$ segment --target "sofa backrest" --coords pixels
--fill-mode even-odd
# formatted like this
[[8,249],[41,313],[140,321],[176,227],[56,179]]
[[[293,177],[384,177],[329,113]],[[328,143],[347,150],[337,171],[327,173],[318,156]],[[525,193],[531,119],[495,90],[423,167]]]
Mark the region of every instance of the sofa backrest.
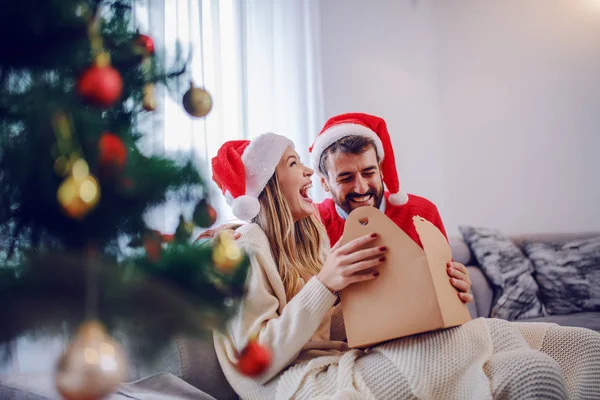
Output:
[[[469,304],[469,308],[473,317],[479,316],[488,317],[491,311],[494,294],[494,289],[485,276],[480,268],[475,258],[461,236],[452,236],[448,238],[451,246],[454,261],[462,263],[468,267],[472,283],[471,290],[475,298],[475,302]],[[558,242],[562,242],[596,236],[600,236],[600,232],[584,232],[582,233],[556,233],[515,235],[509,236],[514,243],[521,248],[524,240],[536,240]]]
[[[573,240],[582,239],[596,236],[600,236],[600,232],[581,232],[577,233],[539,233],[523,234],[509,235],[509,237],[520,249],[524,241],[529,240],[533,240],[557,242],[565,242]],[[454,260],[468,266],[469,265],[478,266],[477,260],[475,258],[461,236],[456,235],[449,237],[449,242],[451,247]]]

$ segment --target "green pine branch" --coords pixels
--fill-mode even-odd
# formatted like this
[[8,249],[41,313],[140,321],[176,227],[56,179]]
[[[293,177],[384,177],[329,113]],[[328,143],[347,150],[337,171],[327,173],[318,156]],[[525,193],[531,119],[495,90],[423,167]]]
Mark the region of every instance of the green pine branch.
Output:
[[[144,54],[135,43],[137,35],[132,19],[132,0],[0,0],[0,209],[0,322],[0,344],[26,332],[61,331],[66,325],[75,327],[92,313],[110,327],[138,335],[143,348],[158,351],[165,338],[181,333],[202,334],[222,328],[243,296],[243,287],[248,267],[246,259],[231,275],[219,273],[212,263],[210,246],[190,245],[190,231],[181,228],[174,243],[153,243],[162,249],[158,259],[144,246],[124,253],[119,244],[125,239],[139,239],[144,243],[150,232],[142,217],[151,209],[165,204],[168,197],[186,205],[204,204],[207,200],[202,174],[190,160],[174,160],[160,156],[143,154],[138,147],[139,142],[148,132],[141,132],[136,122],[142,113],[143,86],[149,82],[168,86],[181,79],[188,63],[179,55],[172,68],[164,68],[155,57],[143,65]],[[66,145],[56,124],[57,115],[65,115],[71,136],[69,155],[74,151],[85,160],[100,189],[99,202],[79,219],[68,216],[56,196],[66,177],[56,161]],[[87,25],[97,9],[101,11],[100,31],[104,48],[110,55],[111,65],[120,72],[123,83],[122,94],[116,103],[105,109],[83,102],[75,88],[81,73],[93,64],[94,58]],[[108,167],[100,162],[99,140],[106,131],[118,136],[128,152],[124,166]],[[96,280],[95,289],[90,293],[89,280]],[[194,221],[211,220],[195,214]]]

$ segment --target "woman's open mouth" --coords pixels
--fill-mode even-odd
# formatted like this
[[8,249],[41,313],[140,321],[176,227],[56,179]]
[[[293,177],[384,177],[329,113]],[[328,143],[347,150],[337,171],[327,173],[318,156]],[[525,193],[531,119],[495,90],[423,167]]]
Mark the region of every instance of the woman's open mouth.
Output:
[[302,198],[304,200],[308,202],[312,203],[313,200],[309,197],[309,191],[312,187],[312,184],[310,183],[301,188],[299,191],[300,195]]

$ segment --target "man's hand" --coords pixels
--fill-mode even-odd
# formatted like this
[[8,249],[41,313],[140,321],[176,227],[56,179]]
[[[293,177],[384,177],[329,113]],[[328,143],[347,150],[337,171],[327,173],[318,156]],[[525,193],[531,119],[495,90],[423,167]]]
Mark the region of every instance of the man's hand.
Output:
[[[223,231],[230,230],[234,230],[241,226],[240,224],[231,223],[227,224],[224,224],[212,229],[207,230],[203,232],[197,237],[195,241],[198,241],[204,239],[212,239],[216,236]],[[240,233],[236,232],[233,232],[234,239],[238,239],[240,237]]]
[[467,268],[463,264],[456,262],[449,262],[447,265],[447,272],[450,277],[450,282],[458,291],[458,296],[464,303],[468,303],[473,301],[473,296],[470,292],[471,282]]

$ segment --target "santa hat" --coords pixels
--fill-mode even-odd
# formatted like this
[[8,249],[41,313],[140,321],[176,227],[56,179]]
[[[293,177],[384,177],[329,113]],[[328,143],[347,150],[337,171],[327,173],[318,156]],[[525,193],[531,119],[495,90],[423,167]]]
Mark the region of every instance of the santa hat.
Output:
[[374,143],[376,148],[376,152],[382,162],[381,168],[385,185],[391,194],[388,200],[392,205],[405,205],[408,201],[408,196],[405,192],[400,190],[400,186],[395,161],[393,149],[385,121],[381,118],[363,113],[347,113],[330,118],[326,123],[309,150],[312,154],[313,168],[318,171],[322,153],[331,145],[341,139],[348,136],[361,136],[371,139]]
[[258,197],[272,177],[281,158],[287,147],[294,147],[293,142],[287,138],[273,133],[265,133],[252,140],[235,140],[224,143],[218,151],[217,156],[211,160],[213,173],[212,178],[222,191],[235,216],[242,220],[250,221],[260,212]]

